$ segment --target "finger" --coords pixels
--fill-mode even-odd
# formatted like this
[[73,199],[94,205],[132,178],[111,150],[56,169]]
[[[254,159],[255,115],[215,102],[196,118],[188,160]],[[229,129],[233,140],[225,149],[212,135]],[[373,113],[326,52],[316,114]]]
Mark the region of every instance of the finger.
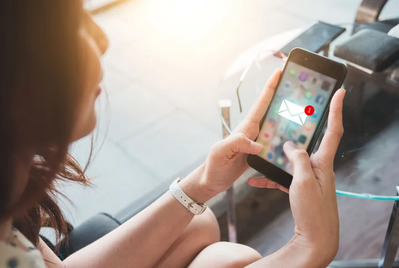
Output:
[[247,137],[242,133],[236,133],[238,134],[233,134],[224,140],[223,141],[218,151],[221,154],[228,157],[232,157],[236,154],[239,153],[254,154],[258,154],[262,151],[263,147],[263,145],[255,142],[250,139]]
[[278,69],[273,74],[266,83],[265,87],[260,96],[257,100],[255,104],[254,104],[246,117],[246,119],[259,123],[262,119],[268,107],[273,96],[278,83],[279,79],[281,75],[281,71],[282,70]]
[[286,188],[275,182],[267,178],[263,177],[255,177],[253,178],[249,178],[248,183],[251,186],[259,188],[260,188],[279,189],[284,192],[289,193],[287,188]]
[[332,162],[333,161],[341,139],[344,130],[343,129],[342,116],[343,100],[345,96],[346,91],[343,89],[339,89],[334,95],[331,102],[328,120],[328,124],[327,129],[322,141],[316,154],[328,162]]
[[287,157],[292,164],[294,169],[294,177],[293,175],[294,180],[297,179],[302,179],[315,178],[313,171],[311,167],[309,156],[305,150],[301,150],[296,148],[293,142],[289,141],[284,144],[283,149]]

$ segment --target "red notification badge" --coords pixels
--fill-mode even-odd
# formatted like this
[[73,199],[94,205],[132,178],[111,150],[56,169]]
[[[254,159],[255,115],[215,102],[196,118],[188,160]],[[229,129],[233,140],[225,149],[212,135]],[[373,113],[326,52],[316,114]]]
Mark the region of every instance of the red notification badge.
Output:
[[309,105],[305,107],[304,111],[306,115],[310,116],[314,114],[314,110],[315,111],[313,106]]

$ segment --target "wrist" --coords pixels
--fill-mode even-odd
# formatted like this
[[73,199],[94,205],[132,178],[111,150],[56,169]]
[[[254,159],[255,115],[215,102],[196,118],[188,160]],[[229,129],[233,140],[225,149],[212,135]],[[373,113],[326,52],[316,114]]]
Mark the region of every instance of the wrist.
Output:
[[314,259],[313,251],[307,246],[310,246],[294,236],[286,245],[277,251],[272,254],[265,257],[247,266],[248,268],[267,267],[293,267],[300,268],[304,267],[309,268],[316,268],[322,267],[317,260]]
[[292,254],[296,255],[298,260],[302,265],[297,267],[327,267],[330,262],[332,261],[336,254],[331,254],[331,245],[328,243],[319,243],[307,241],[307,239],[299,235],[295,235],[287,245],[287,249],[292,252]]
[[202,165],[196,169],[179,182],[179,185],[182,190],[192,199],[198,203],[202,204],[204,203],[213,197],[217,194],[209,190],[209,189],[204,182],[203,176],[204,174],[204,166]]

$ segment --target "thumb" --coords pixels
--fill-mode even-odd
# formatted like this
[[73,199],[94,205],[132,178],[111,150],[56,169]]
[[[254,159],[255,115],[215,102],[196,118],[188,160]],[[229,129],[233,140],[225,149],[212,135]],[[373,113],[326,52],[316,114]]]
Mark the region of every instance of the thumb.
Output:
[[310,159],[308,154],[305,150],[297,149],[294,144],[293,142],[289,141],[284,144],[283,148],[286,155],[289,160],[293,165],[294,169],[294,173],[293,180],[295,180],[295,178],[314,178],[314,174],[312,168],[311,169]]
[[220,149],[220,153],[227,155],[233,156],[237,153],[256,154],[258,154],[262,151],[263,147],[264,146],[260,144],[253,141],[247,137],[242,133],[238,133],[230,136],[226,139],[224,140],[223,144]]

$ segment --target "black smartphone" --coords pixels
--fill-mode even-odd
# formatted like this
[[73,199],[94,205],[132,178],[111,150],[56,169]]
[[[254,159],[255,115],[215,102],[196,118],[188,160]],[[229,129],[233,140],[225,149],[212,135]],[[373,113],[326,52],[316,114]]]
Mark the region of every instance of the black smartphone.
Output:
[[333,95],[342,84],[346,75],[346,66],[342,64],[325,57],[303,49],[295,48],[290,53],[282,73],[272,100],[262,121],[256,142],[261,143],[264,147],[260,155],[248,155],[248,161],[249,165],[286,188],[291,185],[293,169],[283,151],[283,144],[289,140],[293,141],[299,148],[304,149],[311,154],[327,118],[330,102]]
[[335,39],[345,31],[345,28],[330,24],[324,22],[318,21],[303,32],[279,50],[281,52],[288,56],[291,50],[297,47],[305,49],[314,52],[320,52],[323,47],[327,45]]

